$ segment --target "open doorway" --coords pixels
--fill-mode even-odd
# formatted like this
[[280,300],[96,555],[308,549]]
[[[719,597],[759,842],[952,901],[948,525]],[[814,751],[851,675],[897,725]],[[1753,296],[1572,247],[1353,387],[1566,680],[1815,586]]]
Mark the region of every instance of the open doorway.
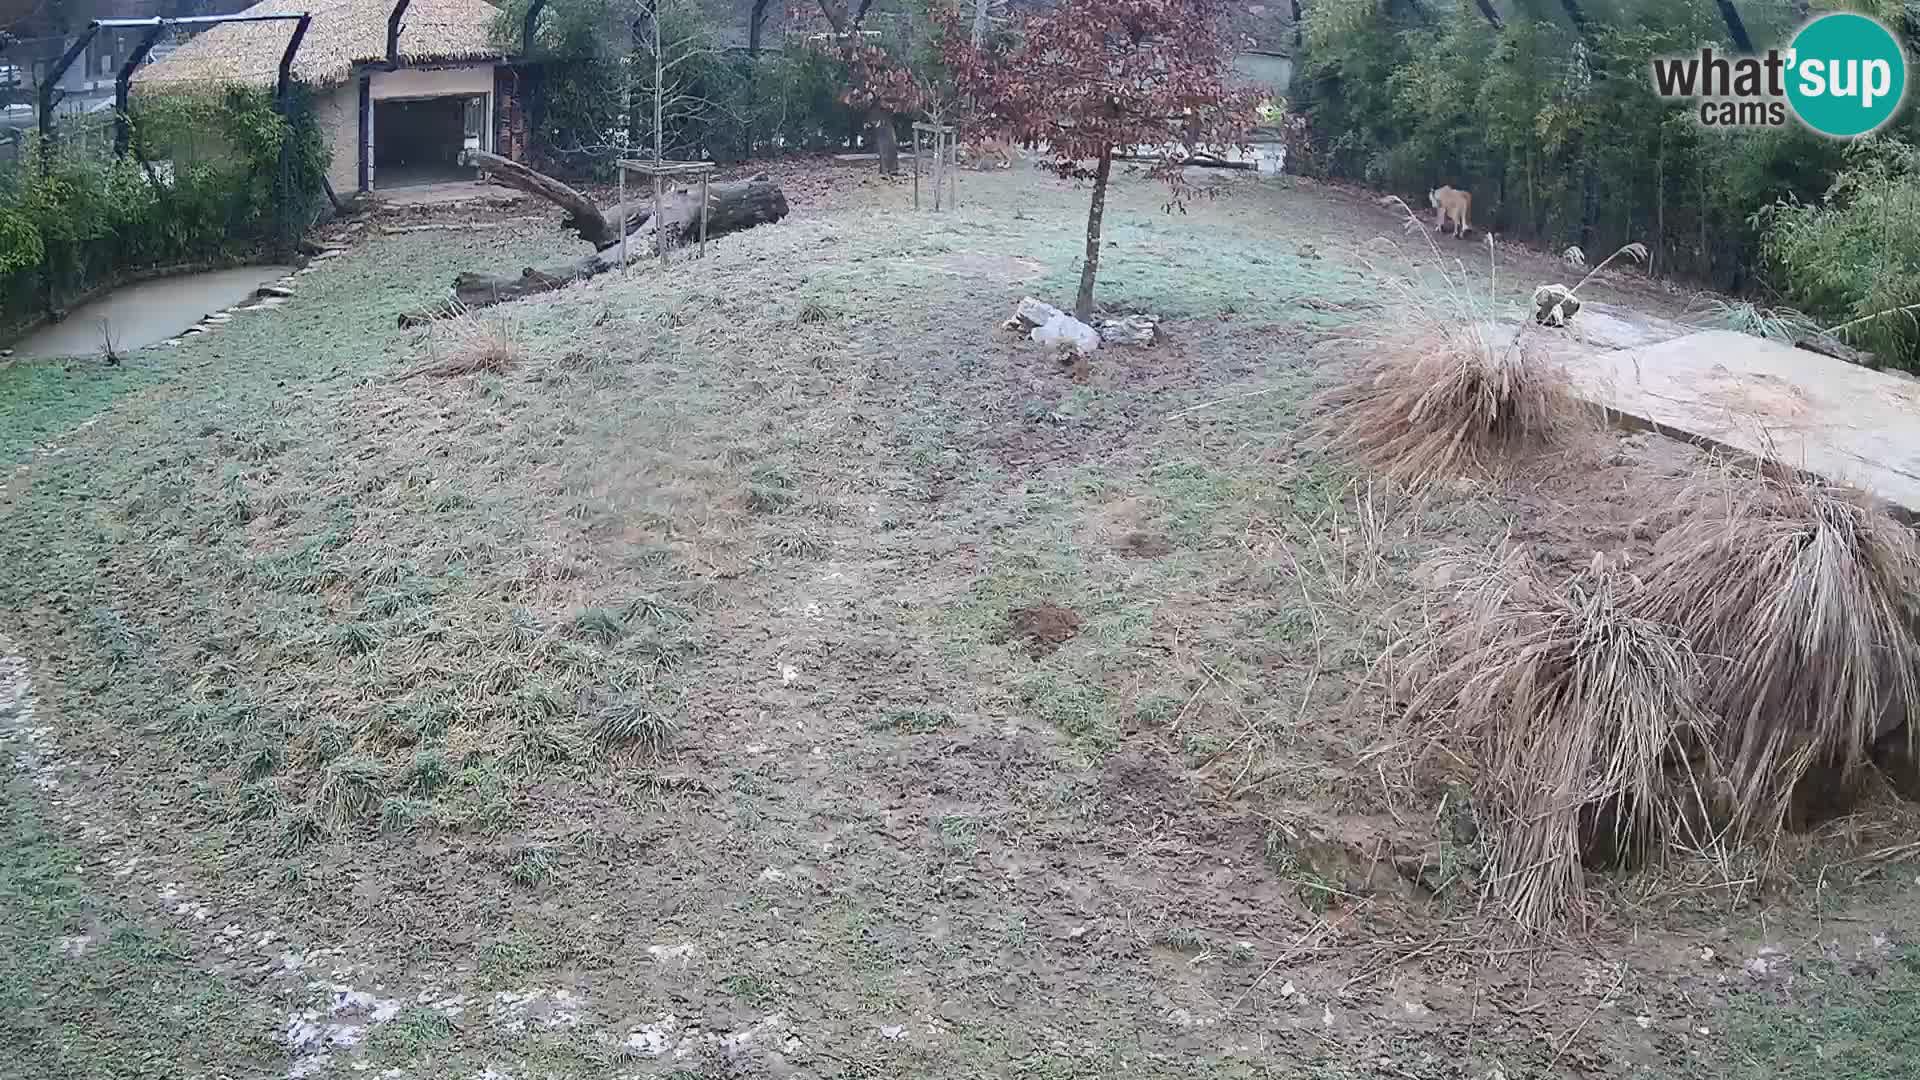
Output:
[[486,98],[482,96],[446,96],[428,98],[379,100],[374,117],[374,149],[375,187],[382,189],[474,179],[477,170],[459,165],[460,154],[467,148],[484,149]]

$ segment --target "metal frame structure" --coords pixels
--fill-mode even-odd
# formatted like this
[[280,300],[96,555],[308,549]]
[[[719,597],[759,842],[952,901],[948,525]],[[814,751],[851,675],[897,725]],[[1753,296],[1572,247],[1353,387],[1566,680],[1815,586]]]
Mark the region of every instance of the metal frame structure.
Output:
[[949,125],[915,122],[912,126],[914,143],[912,156],[913,168],[913,205],[916,210],[921,208],[920,185],[920,152],[924,141],[930,143],[934,156],[931,178],[933,183],[933,211],[941,211],[942,190],[951,189],[951,209],[959,210],[958,175],[959,171],[957,130]]
[[[296,13],[95,20],[68,47],[45,75],[38,86],[38,127],[41,144],[41,169],[48,174],[52,168],[58,83],[103,29],[147,28],[147,32],[115,76],[115,155],[124,155],[130,147],[129,115],[130,81],[139,64],[145,61],[162,33],[174,27],[208,27],[228,23],[295,22],[295,27],[279,62],[274,102],[276,110],[285,115],[289,109],[292,63],[313,20],[309,12]],[[41,268],[42,299],[49,314],[55,314],[54,277],[50,262],[43,260]],[[283,168],[287,148],[282,146]]]
[[[124,154],[129,144],[128,111],[131,77],[165,31],[178,27],[207,27],[228,23],[296,22],[295,29],[280,60],[275,95],[276,106],[285,112],[290,85],[292,62],[312,21],[309,12],[279,14],[204,16],[174,18],[108,19],[91,21],[86,31],[75,39],[43,77],[38,88],[39,130],[43,147],[51,147],[55,131],[54,110],[59,81],[103,29],[148,28],[148,32],[116,74],[116,116],[115,153]],[[43,167],[50,167],[50,156],[43,151]]]
[[673,176],[697,177],[699,181],[701,205],[698,256],[704,258],[708,230],[709,196],[709,181],[717,166],[710,162],[643,161],[622,159],[617,164],[620,177],[619,201],[621,216],[621,269],[624,274],[627,264],[627,233],[625,217],[625,180],[629,171],[652,177],[653,183],[655,235],[658,258],[663,269],[668,263],[668,247],[661,222],[663,206],[663,178]]

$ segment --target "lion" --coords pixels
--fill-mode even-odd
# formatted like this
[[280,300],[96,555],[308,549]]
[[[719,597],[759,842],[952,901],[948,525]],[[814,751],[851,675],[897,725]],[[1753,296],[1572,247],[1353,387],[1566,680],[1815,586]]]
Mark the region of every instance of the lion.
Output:
[[1436,210],[1435,229],[1444,232],[1446,223],[1450,220],[1455,224],[1454,236],[1459,237],[1471,230],[1469,219],[1472,194],[1449,186],[1444,186],[1429,191],[1430,205]]
[[[1005,135],[982,137],[967,144],[964,148],[966,158],[976,167],[1012,168],[1017,151],[1011,138]],[[985,160],[989,158],[996,159],[997,165],[987,166]]]

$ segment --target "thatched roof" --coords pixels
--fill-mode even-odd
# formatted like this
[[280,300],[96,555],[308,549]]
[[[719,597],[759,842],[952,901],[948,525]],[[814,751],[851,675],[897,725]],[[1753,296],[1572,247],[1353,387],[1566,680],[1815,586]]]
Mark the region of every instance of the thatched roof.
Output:
[[[322,88],[347,81],[355,64],[385,61],[388,20],[394,0],[264,0],[246,9],[247,14],[310,12],[313,21],[292,66],[295,79]],[[134,75],[135,86],[240,84],[270,86],[276,82],[279,61],[294,27],[291,22],[218,25],[200,33],[163,58],[145,66]],[[412,0],[403,19],[399,41],[400,61],[415,64],[500,59],[504,52],[489,37],[498,10],[484,0]]]

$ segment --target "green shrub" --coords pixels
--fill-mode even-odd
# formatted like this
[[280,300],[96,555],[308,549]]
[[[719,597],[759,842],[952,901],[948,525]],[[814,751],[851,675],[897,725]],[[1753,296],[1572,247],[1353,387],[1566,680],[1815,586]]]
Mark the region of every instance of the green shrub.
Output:
[[1792,302],[1828,326],[1843,325],[1840,337],[1872,352],[1885,363],[1911,370],[1920,368],[1920,244],[1920,151],[1902,140],[1883,138],[1862,141],[1847,149],[1845,166],[1820,201],[1806,205],[1788,197],[1757,216],[1765,226],[1763,249],[1772,284]]
[[[1648,70],[1655,57],[1688,54],[1707,44],[1725,50],[1726,28],[1716,5],[1637,0],[1582,3],[1587,29],[1577,29],[1561,4],[1497,4],[1505,23],[1495,30],[1470,3],[1437,18],[1439,6],[1326,0],[1307,10],[1307,43],[1291,91],[1290,108],[1308,119],[1310,147],[1289,158],[1307,172],[1386,187],[1423,205],[1425,190],[1443,183],[1472,190],[1474,226],[1557,251],[1572,243],[1595,253],[1637,241],[1650,247],[1652,271],[1703,279],[1736,292],[1754,286],[1761,239],[1753,211],[1782,198],[1813,199],[1833,182],[1845,144],[1800,129],[1722,131],[1702,127],[1686,104],[1658,100]],[[1792,29],[1786,8],[1742,5],[1753,40],[1772,45]],[[1920,130],[1920,115],[1910,110],[1895,123],[1907,132]]]
[[287,246],[313,223],[322,205],[327,152],[305,94],[297,94],[288,116],[280,116],[268,91],[234,86],[217,92],[136,96],[130,122],[130,154],[119,158],[94,150],[95,140],[68,139],[49,152],[35,142],[21,163],[0,178],[0,323],[14,325],[38,313],[45,280],[57,305],[132,270],[180,263],[232,259]]

